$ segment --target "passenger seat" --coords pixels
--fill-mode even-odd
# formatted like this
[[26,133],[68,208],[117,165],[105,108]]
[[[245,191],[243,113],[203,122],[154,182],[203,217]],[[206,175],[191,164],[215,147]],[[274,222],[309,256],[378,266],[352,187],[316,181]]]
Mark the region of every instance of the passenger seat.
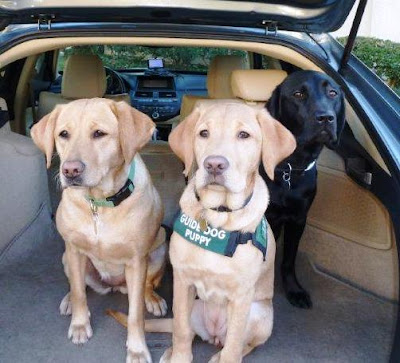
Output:
[[[231,79],[231,88],[233,95],[230,99],[225,99],[234,102],[244,103],[257,108],[263,108],[277,86],[286,78],[287,74],[285,71],[279,70],[256,70],[252,69],[250,70],[236,70],[232,72]],[[200,99],[195,102],[195,105],[201,104],[204,105],[215,102],[214,99]]]
[[240,56],[228,55],[224,55],[222,56],[216,56],[211,62],[208,70],[207,79],[207,84],[208,96],[183,95],[182,99],[180,115],[180,121],[187,117],[192,111],[197,101],[210,98],[211,99],[230,99],[234,97],[231,87],[231,71],[250,68],[245,58]]
[[106,74],[105,69],[101,60],[97,55],[71,55],[67,60],[64,69],[63,77],[62,81],[61,94],[44,91],[40,93],[39,97],[38,114],[38,121],[44,116],[49,113],[59,104],[66,104],[76,99],[101,97],[112,99],[116,101],[124,101],[131,105],[129,94],[111,95],[105,94],[106,90]]
[[262,105],[262,106],[268,101],[276,87],[283,82],[287,75],[286,71],[273,69],[263,70],[257,70],[254,69],[250,70],[236,70],[232,72],[231,81],[231,85],[233,96],[249,104]]

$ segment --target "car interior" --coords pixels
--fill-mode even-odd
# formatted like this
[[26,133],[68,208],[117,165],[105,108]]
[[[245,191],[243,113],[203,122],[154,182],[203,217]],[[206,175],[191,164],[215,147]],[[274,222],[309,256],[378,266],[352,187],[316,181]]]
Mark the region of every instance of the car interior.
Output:
[[[100,54],[83,54],[78,51],[83,46],[100,44],[106,48],[116,45],[114,38],[71,38],[33,39],[0,54],[1,113],[4,121],[0,129],[0,167],[3,172],[0,203],[0,287],[2,303],[0,307],[2,346],[4,361],[68,361],[123,361],[125,354],[125,329],[104,313],[107,308],[127,312],[127,296],[117,293],[101,296],[88,290],[88,301],[92,316],[94,335],[90,342],[80,347],[73,345],[66,336],[69,319],[59,315],[58,305],[69,287],[60,260],[65,245],[55,229],[54,216],[62,193],[57,180],[59,165],[55,156],[50,170],[46,169],[44,157],[29,137],[30,127],[58,105],[82,98],[102,97],[125,102],[150,116],[157,125],[157,131],[141,153],[164,204],[165,212],[163,223],[170,227],[179,208],[179,198],[186,184],[182,164],[168,146],[168,136],[172,129],[190,113],[199,99],[227,99],[263,107],[276,87],[292,72],[299,69],[322,70],[309,59],[292,49],[279,45],[238,41],[195,39],[118,38],[118,45],[130,46],[212,48],[217,50],[203,71],[177,70],[161,67],[114,69],[103,63]],[[286,301],[280,280],[279,265],[282,244],[278,242],[274,303],[275,314],[273,335],[265,345],[254,350],[244,361],[385,361],[389,359],[397,316],[398,278],[398,258],[391,217],[384,204],[368,184],[368,176],[371,171],[383,179],[391,174],[358,114],[346,99],[346,126],[341,145],[336,151],[324,149],[318,161],[318,192],[308,217],[307,226],[301,242],[297,269],[302,284],[311,294],[314,304],[311,310],[297,309]],[[150,333],[145,336],[154,360],[158,359],[171,342],[170,334]],[[217,348],[197,339],[194,345],[195,362],[205,362]],[[169,308],[168,316],[172,316],[172,275],[169,267],[158,292],[167,300]]]

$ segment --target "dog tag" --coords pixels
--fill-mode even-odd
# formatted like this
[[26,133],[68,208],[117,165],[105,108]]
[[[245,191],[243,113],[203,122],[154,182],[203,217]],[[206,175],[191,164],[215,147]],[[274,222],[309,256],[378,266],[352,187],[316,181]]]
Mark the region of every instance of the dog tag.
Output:
[[201,217],[199,221],[200,230],[203,232],[205,232],[207,230],[208,224],[204,217]]
[[97,206],[94,204],[92,200],[90,200],[90,206],[92,213],[94,225],[94,231],[96,236],[98,233],[98,223],[99,219],[98,210]]

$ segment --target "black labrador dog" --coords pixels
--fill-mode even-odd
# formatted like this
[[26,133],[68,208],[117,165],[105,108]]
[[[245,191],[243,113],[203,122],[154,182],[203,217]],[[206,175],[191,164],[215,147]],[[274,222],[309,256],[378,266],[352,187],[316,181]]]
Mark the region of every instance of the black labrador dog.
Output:
[[338,85],[329,77],[323,73],[312,71],[298,71],[289,75],[274,91],[266,106],[270,113],[295,135],[297,147],[293,154],[277,166],[273,182],[268,178],[264,170],[260,170],[269,188],[271,200],[266,215],[277,240],[283,228],[284,232],[284,247],[281,271],[284,289],[289,302],[295,306],[303,308],[312,308],[312,302],[309,294],[305,291],[296,278],[295,263],[299,243],[305,227],[308,212],[316,194],[317,176],[316,161],[324,145],[333,150],[337,146],[345,123],[344,96]]

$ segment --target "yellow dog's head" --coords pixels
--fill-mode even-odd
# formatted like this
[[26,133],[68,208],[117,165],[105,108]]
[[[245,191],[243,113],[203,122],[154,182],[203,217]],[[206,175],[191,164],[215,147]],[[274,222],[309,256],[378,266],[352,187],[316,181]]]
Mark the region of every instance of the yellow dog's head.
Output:
[[125,164],[130,164],[136,152],[148,142],[154,130],[155,125],[148,116],[134,109],[124,102],[116,102],[105,99],[95,98],[77,100],[65,105],[60,105],[34,125],[31,131],[32,138],[38,147],[45,153],[47,160],[47,167],[50,167],[53,151],[55,146],[60,158],[60,180],[63,187],[97,187],[106,175],[119,171]]
[[296,143],[292,134],[280,123],[271,116],[266,109],[262,109],[250,106],[240,102],[220,100],[221,101],[204,101],[199,103],[190,115],[173,130],[169,138],[171,148],[185,164],[185,176],[197,165],[196,178],[196,188],[200,190],[215,185],[225,188],[227,192],[236,193],[243,192],[258,169],[261,159],[269,177],[273,179],[275,166],[281,161],[290,155],[296,148]]

